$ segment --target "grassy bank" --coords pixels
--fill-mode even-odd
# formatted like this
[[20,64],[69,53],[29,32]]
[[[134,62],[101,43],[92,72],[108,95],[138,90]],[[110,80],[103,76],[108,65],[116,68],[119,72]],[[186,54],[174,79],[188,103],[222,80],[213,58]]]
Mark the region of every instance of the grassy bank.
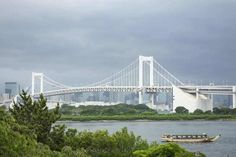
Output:
[[195,115],[187,114],[189,115],[172,114],[168,114],[162,115],[158,114],[154,115],[144,115],[141,114],[137,115],[121,115],[107,116],[103,115],[99,116],[99,115],[94,116],[76,115],[62,115],[61,119],[60,120],[82,121],[104,120],[117,120],[121,121],[130,120],[154,120],[158,121],[163,120],[171,120],[175,121],[182,120],[236,120],[236,115],[212,115],[214,114],[208,115]]

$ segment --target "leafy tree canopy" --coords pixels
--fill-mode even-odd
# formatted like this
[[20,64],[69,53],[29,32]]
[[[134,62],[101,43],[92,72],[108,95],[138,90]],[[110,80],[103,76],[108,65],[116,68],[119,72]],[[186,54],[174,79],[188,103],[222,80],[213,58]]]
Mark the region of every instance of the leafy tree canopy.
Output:
[[175,112],[179,114],[188,114],[189,112],[187,108],[186,110],[186,108],[182,106],[178,106],[177,108],[176,106]]
[[204,113],[201,109],[197,109],[192,113],[198,115],[200,114],[203,114]]
[[155,145],[145,150],[138,150],[133,153],[135,157],[205,157],[205,155],[200,153],[194,153],[186,151],[185,149],[180,147],[179,145],[172,143],[166,143],[168,144]]
[[46,103],[48,101],[43,97],[42,93],[40,96],[38,100],[36,101],[32,100],[31,96],[29,95],[24,91],[20,94],[20,101],[18,102],[14,102],[14,104],[10,111],[11,114],[18,124],[26,126],[31,130],[33,134],[37,135],[37,141],[43,143],[47,143],[48,141],[49,134],[53,123],[60,119],[59,109],[59,105],[57,105],[57,106],[54,110],[50,111],[49,110]]

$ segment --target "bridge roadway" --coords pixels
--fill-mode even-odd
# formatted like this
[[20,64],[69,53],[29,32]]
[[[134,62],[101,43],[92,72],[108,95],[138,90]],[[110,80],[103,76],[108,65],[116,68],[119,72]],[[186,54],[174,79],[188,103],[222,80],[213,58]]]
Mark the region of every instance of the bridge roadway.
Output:
[[[135,86],[96,86],[92,87],[76,87],[63,89],[48,91],[46,91],[43,93],[45,97],[68,94],[86,92],[132,92],[136,93],[140,91],[147,93],[167,92],[168,91],[172,90],[173,86],[145,86],[141,87]],[[201,94],[206,94],[225,95],[231,95],[235,94],[233,91],[233,86],[177,86],[186,92],[192,94],[196,94],[197,92]],[[35,93],[34,96],[35,98],[39,97],[39,94],[41,93]]]
[[219,85],[217,86],[180,86],[181,89],[188,93],[193,94],[197,92],[201,94],[206,94],[206,95],[210,94],[217,95],[231,95],[236,94],[233,90],[234,86],[226,85],[228,86]]
[[[87,92],[133,92],[135,93],[141,91],[149,93],[161,92],[165,92],[171,90],[172,88],[172,86],[160,86],[162,87],[156,86],[144,86],[141,88],[140,88],[136,86],[95,86],[93,87],[76,87],[64,89],[54,90],[50,91],[46,91],[43,93],[45,97],[60,95],[76,93]],[[37,98],[38,97],[40,93],[35,93],[34,96],[35,97]]]

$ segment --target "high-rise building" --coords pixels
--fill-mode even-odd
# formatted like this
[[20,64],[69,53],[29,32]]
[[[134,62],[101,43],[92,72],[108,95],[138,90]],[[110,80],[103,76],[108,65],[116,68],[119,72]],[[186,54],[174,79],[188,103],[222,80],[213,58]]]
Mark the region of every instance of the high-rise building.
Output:
[[17,82],[5,82],[5,93],[10,95],[8,96],[11,98],[18,94],[19,92],[19,88]]

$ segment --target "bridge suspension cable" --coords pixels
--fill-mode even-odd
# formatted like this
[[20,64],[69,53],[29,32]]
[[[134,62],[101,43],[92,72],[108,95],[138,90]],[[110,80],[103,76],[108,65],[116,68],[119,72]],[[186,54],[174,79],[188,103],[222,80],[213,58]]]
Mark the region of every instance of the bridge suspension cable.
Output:
[[178,79],[165,68],[158,62],[154,59],[154,62],[157,67],[154,67],[155,71],[156,70],[160,75],[162,70],[163,72],[162,76],[164,77],[165,74],[166,76],[165,78],[174,85],[184,85],[184,83]]
[[55,87],[62,88],[71,88],[71,87],[60,83],[50,78],[45,75],[44,76],[44,81],[49,84]]
[[[136,69],[137,69],[138,63],[138,59],[137,59],[130,64],[118,72],[100,81],[87,85],[88,86],[101,86],[110,84],[114,86],[115,85],[123,85],[121,84],[125,85],[126,84],[124,83],[129,81],[123,77],[125,76],[129,76],[127,75],[129,74],[135,75],[134,72],[131,72]],[[130,78],[135,79],[135,76],[130,76]]]

